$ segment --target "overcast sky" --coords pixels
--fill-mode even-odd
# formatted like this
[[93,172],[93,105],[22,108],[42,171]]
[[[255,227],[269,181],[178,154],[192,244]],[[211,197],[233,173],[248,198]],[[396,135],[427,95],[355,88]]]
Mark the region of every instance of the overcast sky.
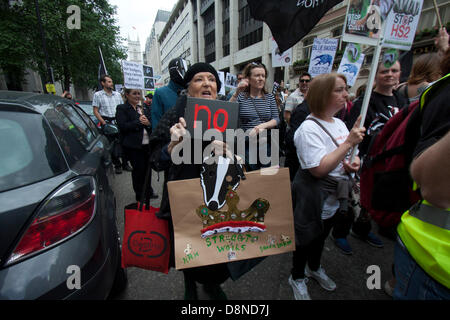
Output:
[[[136,40],[137,34],[139,37],[142,52],[145,47],[145,42],[151,31],[158,9],[170,11],[178,0],[107,0],[112,5],[117,6],[117,14],[116,19],[121,31],[121,36],[127,39],[129,34],[132,39]],[[134,26],[137,29],[133,29]]]

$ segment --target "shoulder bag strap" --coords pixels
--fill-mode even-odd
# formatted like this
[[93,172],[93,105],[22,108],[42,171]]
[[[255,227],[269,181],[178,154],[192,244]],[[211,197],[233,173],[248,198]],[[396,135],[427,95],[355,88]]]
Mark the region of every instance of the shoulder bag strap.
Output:
[[324,132],[328,135],[329,135],[333,142],[338,148],[339,146],[339,145],[335,139],[331,134],[317,119],[313,118],[307,118],[304,120],[310,120],[314,122],[319,125]]

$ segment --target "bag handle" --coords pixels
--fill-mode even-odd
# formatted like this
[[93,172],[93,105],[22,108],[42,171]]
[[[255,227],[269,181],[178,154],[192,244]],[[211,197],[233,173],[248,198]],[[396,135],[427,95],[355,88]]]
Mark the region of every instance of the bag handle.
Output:
[[143,189],[140,199],[141,199],[141,202],[139,204],[138,210],[142,212],[143,211],[144,203],[146,203],[150,201],[149,196],[147,199],[146,196],[147,192],[151,184],[151,179],[150,179],[152,171],[150,164],[148,164],[148,166],[145,178]]

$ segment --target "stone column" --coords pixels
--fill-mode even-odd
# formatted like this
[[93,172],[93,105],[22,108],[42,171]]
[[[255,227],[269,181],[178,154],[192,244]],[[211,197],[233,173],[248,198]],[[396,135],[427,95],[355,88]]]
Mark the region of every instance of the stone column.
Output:
[[223,56],[223,4],[223,0],[216,0],[214,4],[215,8],[215,14],[214,12],[215,18],[215,61],[219,61]]
[[230,0],[230,5],[229,9],[230,13],[230,35],[229,33],[230,39],[230,73],[235,74],[239,72],[238,68],[235,65],[235,55],[239,48],[238,30],[239,26],[239,17],[238,4],[238,0]]

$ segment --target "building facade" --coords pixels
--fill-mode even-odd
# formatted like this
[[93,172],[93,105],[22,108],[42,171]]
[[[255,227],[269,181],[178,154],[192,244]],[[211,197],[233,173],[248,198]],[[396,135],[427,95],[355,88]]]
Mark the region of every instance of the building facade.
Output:
[[135,41],[133,37],[133,40],[128,34],[128,48],[127,52],[128,56],[128,61],[134,62],[142,64],[143,62],[143,58],[139,37],[138,35]]
[[[161,75],[161,66],[160,45],[158,40],[166,24],[170,17],[171,11],[158,10],[155,20],[152,27],[150,35],[146,40],[145,49],[143,57],[144,64],[149,65],[153,67],[154,75]],[[156,85],[160,86],[164,84],[160,82],[162,81],[157,81]]]

